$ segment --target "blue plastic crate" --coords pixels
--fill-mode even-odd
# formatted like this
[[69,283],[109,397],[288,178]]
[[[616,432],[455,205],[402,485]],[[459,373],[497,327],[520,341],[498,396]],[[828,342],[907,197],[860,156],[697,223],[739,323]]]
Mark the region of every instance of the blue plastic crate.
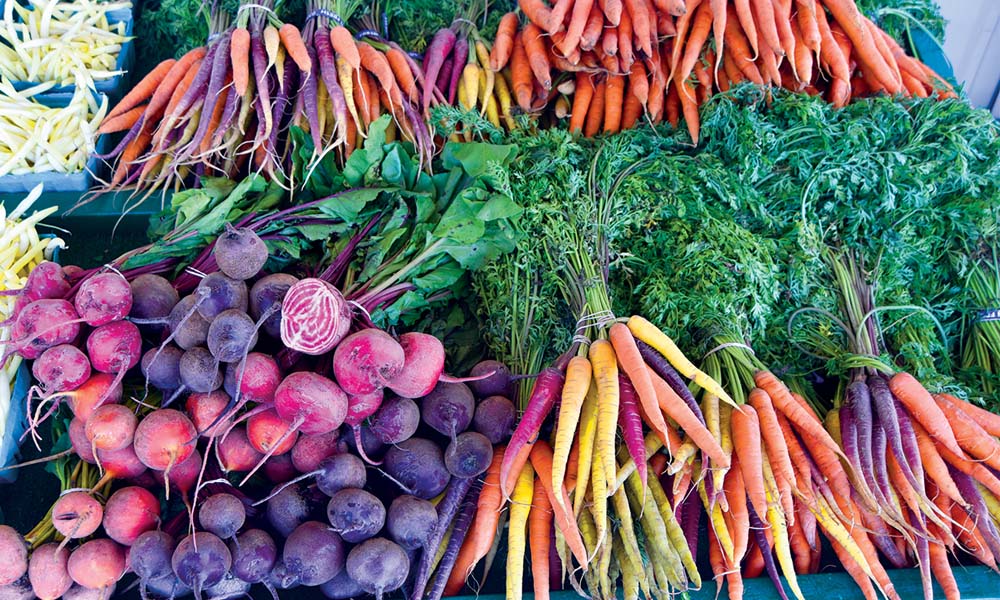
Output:
[[[121,98],[124,93],[129,71],[134,63],[135,52],[133,36],[134,22],[132,9],[124,9],[107,12],[108,24],[125,23],[125,35],[128,39],[123,43],[116,62],[115,70],[123,72],[111,78],[95,82],[95,93],[107,95],[112,102]],[[38,97],[51,97],[53,102],[67,101],[73,96],[74,86],[70,85],[54,87]],[[24,90],[36,85],[41,82],[16,81],[11,84],[18,90]],[[0,0],[0,10],[4,5],[4,0]]]

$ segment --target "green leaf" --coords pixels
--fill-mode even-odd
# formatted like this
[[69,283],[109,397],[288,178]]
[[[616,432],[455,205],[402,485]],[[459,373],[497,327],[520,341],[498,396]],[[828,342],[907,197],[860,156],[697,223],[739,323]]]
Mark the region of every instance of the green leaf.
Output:
[[499,194],[495,193],[490,195],[487,201],[478,212],[478,217],[485,221],[491,221],[499,219],[507,219],[521,214],[522,208],[515,203],[512,198],[504,194]]
[[326,200],[318,205],[319,210],[325,214],[338,217],[344,221],[350,223],[356,222],[360,213],[385,190],[374,188],[359,188],[343,192]]
[[518,149],[516,145],[501,145],[475,142],[469,143],[458,143],[450,142],[445,145],[442,154],[442,165],[446,170],[460,167],[469,175],[473,177],[480,177],[489,173],[492,164],[507,165],[517,153]]
[[419,289],[431,292],[447,288],[451,286],[460,279],[465,272],[465,269],[455,262],[449,262],[436,268],[429,272],[414,278],[413,282]]
[[477,207],[460,196],[449,207],[434,230],[433,235],[439,238],[446,238],[460,244],[471,244],[479,239],[483,234],[485,230],[484,222],[478,217]]

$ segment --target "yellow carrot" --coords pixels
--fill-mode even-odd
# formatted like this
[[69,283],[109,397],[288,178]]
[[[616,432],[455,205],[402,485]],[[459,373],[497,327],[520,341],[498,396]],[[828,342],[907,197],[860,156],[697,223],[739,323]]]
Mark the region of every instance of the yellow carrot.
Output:
[[343,91],[349,113],[351,117],[355,122],[358,130],[362,137],[367,137],[364,125],[358,113],[357,107],[354,101],[354,87],[353,70],[349,64],[343,57],[338,55],[336,58],[336,69],[339,82]]
[[508,545],[506,583],[506,597],[515,600],[522,599],[524,565],[526,542],[526,528],[533,495],[535,475],[530,463],[525,463],[517,479],[511,500],[510,517],[508,528]]
[[642,560],[638,540],[635,534],[635,528],[625,488],[623,487],[612,495],[612,499],[614,507],[615,515],[618,521],[617,532],[622,535],[623,545],[623,550],[630,561],[637,565],[642,565]]
[[497,74],[495,81],[496,95],[500,109],[500,114],[502,114],[508,130],[512,130],[516,129],[517,125],[512,112],[512,98],[510,90],[510,86],[507,79],[509,75],[507,69]]
[[596,384],[591,380],[580,412],[582,424],[576,442],[579,446],[578,473],[574,494],[574,514],[579,517],[586,495],[592,471],[592,462],[594,454],[594,441],[596,436],[597,422],[596,414],[598,405]]
[[700,585],[700,576],[695,559],[692,554],[683,530],[678,522],[664,490],[657,478],[650,478],[648,485],[655,505],[665,526],[667,537],[673,548],[678,554],[690,580]]
[[771,526],[771,531],[774,542],[774,550],[782,571],[786,578],[790,589],[798,600],[805,600],[803,596],[797,580],[794,562],[792,557],[787,525],[779,500],[777,483],[768,461],[764,460],[762,464],[763,468],[767,501],[767,508],[766,517]]
[[613,554],[619,566],[622,578],[622,591],[624,600],[639,600],[640,596],[639,582],[640,578],[645,579],[644,574],[637,573],[637,570],[641,569],[641,561],[637,566],[633,561],[626,553],[621,535],[616,535],[613,539]]
[[[591,512],[593,515],[598,535],[598,544],[604,544],[606,540],[608,517],[608,499],[607,481],[603,470],[602,461],[596,459],[596,447],[595,450],[595,460],[592,461],[592,477]],[[594,557],[587,557],[591,559]]]
[[475,46],[475,50],[480,66],[480,70],[483,74],[485,78],[481,93],[483,99],[481,115],[486,114],[488,106],[489,100],[493,95],[496,74],[493,70],[489,68],[489,51],[486,46],[481,40],[477,40]]
[[679,373],[692,380],[708,392],[735,406],[735,402],[717,382],[690,362],[670,338],[652,323],[640,316],[631,316],[627,324],[635,337],[650,345],[664,356]]
[[595,462],[601,462],[602,471],[609,476],[617,472],[615,457],[615,441],[617,428],[619,407],[619,376],[616,357],[611,343],[607,340],[599,339],[592,344],[589,351],[589,357],[592,364],[598,392],[597,432],[595,443]]
[[[561,395],[561,403],[558,418],[553,451],[552,488],[556,490],[562,489],[566,471],[566,465],[575,436],[582,408],[591,385],[592,369],[590,361],[585,356],[574,356],[568,363]],[[561,507],[562,498],[557,495],[556,501],[564,511],[567,507]]]

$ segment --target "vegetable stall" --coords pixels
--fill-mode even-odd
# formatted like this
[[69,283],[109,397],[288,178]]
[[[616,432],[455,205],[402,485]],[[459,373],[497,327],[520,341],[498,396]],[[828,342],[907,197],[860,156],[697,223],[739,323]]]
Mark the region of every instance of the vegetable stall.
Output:
[[933,3],[925,0],[536,0],[469,2],[319,0],[197,1],[7,0],[0,29],[2,259],[0,437],[0,599],[59,598],[424,597],[767,598],[983,598],[995,596],[1000,548],[1000,256],[1000,128],[987,112],[970,107],[934,52],[944,26]]

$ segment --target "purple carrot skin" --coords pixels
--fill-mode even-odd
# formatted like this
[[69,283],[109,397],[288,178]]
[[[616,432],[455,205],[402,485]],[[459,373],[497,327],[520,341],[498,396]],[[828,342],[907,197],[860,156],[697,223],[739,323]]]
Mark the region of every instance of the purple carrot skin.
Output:
[[645,363],[656,373],[681,397],[702,423],[706,423],[704,416],[699,405],[679,374],[664,356],[651,346],[642,341],[637,339],[636,344]]
[[208,129],[213,114],[227,76],[231,68],[231,62],[229,49],[230,35],[226,34],[221,37],[219,43],[219,48],[214,56],[212,70],[207,90],[205,92],[205,99],[198,128],[187,146],[188,151],[182,153],[182,157],[179,162],[183,162],[187,158],[193,155],[198,149]]
[[[320,153],[323,146],[318,107],[318,85],[317,78],[311,75],[306,77],[303,83],[303,89],[300,96],[303,100],[311,137],[314,145],[314,153]],[[313,65],[317,65],[318,58],[314,44],[309,41],[306,44],[308,53]]]
[[862,381],[850,384],[847,391],[848,398],[852,403],[853,412],[855,419],[856,437],[859,453],[861,473],[872,490],[876,492],[876,497],[884,500],[880,488],[875,484],[874,473],[874,464],[871,451],[872,447],[872,406],[868,386]]
[[[262,141],[270,136],[271,130],[274,126],[272,118],[272,111],[270,95],[271,81],[270,73],[267,68],[268,60],[262,34],[262,29],[259,25],[251,31],[250,50],[254,75],[257,83],[257,94],[265,120],[265,126],[262,131],[258,123],[258,140]],[[325,39],[329,40],[328,31]]]
[[453,59],[452,68],[449,77],[448,93],[447,96],[449,104],[454,104],[457,96],[458,86],[465,66],[468,59],[469,47],[468,40],[464,37],[457,40],[454,46],[452,54]]
[[[506,449],[500,471],[500,480],[502,488],[508,482],[515,457],[526,444],[532,443],[537,436],[543,422],[552,409],[561,392],[564,381],[563,372],[554,367],[548,367],[541,372],[537,378],[530,398]],[[504,495],[509,495],[510,490],[504,489]]]
[[772,549],[768,543],[765,531],[769,526],[762,521],[753,508],[748,498],[747,505],[750,528],[753,533],[755,541],[761,550],[766,570],[769,577],[775,585],[781,600],[789,600],[782,585],[774,559]]
[[872,444],[871,453],[873,460],[873,469],[875,482],[883,498],[892,498],[893,494],[888,472],[886,461],[887,440],[885,431],[880,422],[879,416],[873,412]]
[[911,464],[909,462],[903,448],[901,437],[899,420],[891,392],[885,379],[876,374],[868,378],[868,384],[875,410],[878,414],[878,418],[885,432],[887,441],[904,475],[911,486],[916,490],[923,490],[922,480],[918,482]]
[[[864,521],[864,526],[871,530],[870,535],[873,542],[878,549],[895,568],[906,568],[910,566],[906,558],[892,540],[888,529],[884,520],[880,517],[868,511],[862,510],[861,515]],[[860,502],[860,498],[854,493],[855,502]]]
[[442,98],[442,102],[448,102],[447,95],[451,76],[454,66],[454,58],[453,54],[449,54],[444,60],[434,83],[435,89],[439,91]]
[[633,385],[626,375],[619,373],[620,402],[618,420],[627,449],[635,464],[644,490],[647,484],[647,462],[645,454],[645,446],[642,428],[642,422],[639,412],[637,394]]
[[698,556],[698,543],[701,515],[702,511],[698,494],[689,494],[680,505],[682,512],[681,519],[682,517],[681,525],[689,548],[693,556]]
[[481,488],[481,484],[477,479],[465,496],[460,509],[454,521],[454,525],[445,551],[436,569],[437,575],[429,595],[430,600],[440,600],[443,595],[446,583],[458,557],[459,551],[471,525],[475,512]]
[[963,473],[949,464],[948,469],[962,496],[969,504],[968,515],[977,526],[994,557],[1000,555],[1000,536],[989,513],[984,500],[972,477]]
[[[442,499],[437,505],[438,519],[424,546],[425,549],[437,549],[460,507],[463,500],[471,488],[475,478],[463,479],[453,477],[449,483]],[[432,551],[424,551],[421,555],[420,564],[413,585],[413,589],[410,596],[410,600],[421,600],[428,584],[436,552]]]
[[424,75],[427,84],[424,90],[423,111],[426,115],[429,110],[432,94],[431,86],[437,79],[445,59],[451,52],[457,41],[454,31],[449,28],[443,28],[434,35],[425,52]]
[[[859,475],[863,484],[867,487],[866,494],[871,494],[880,503],[887,502],[875,482],[871,468],[865,469],[865,458],[871,464],[871,429],[870,414],[866,424],[861,423],[856,410],[858,405],[868,403],[868,387],[863,381],[857,381],[848,386],[845,399],[839,411],[842,446],[852,469]],[[860,439],[863,426],[867,437],[866,445],[862,445]]]
[[[846,397],[839,410],[839,423],[840,429],[841,445],[851,467],[860,473],[861,463],[859,453],[858,436],[856,419],[854,409],[854,404],[851,393],[853,384],[848,389]],[[867,484],[867,477],[865,481]]]
[[120,155],[127,145],[137,137],[144,127],[144,114],[133,125],[115,148],[104,154],[95,154],[94,157],[100,160],[107,160]]
[[[214,69],[216,54],[222,54],[224,58],[229,58],[229,41],[230,35],[227,31],[216,42],[209,47],[190,86],[175,108],[174,112],[170,115],[165,115],[164,120],[168,129],[173,126],[176,120],[175,115],[184,115],[192,108],[196,100],[203,97],[205,88]],[[225,40],[225,49],[220,53],[219,49]]]
[[934,598],[932,583],[932,577],[930,567],[930,554],[926,528],[922,516],[918,517],[907,507],[906,512],[910,522],[919,530],[915,541],[918,566],[921,574],[921,578],[924,600],[933,600]]
[[917,489],[922,496],[926,496],[925,480],[925,476],[919,453],[919,448],[917,439],[909,415],[906,411],[905,407],[897,399],[893,398],[893,405],[896,411],[901,439],[901,443],[904,454],[903,460],[909,464],[913,472],[916,479],[920,485]]
[[299,76],[299,71],[293,59],[286,55],[281,88],[277,92],[273,106],[272,128],[269,139],[268,146],[269,151],[274,151],[277,147],[278,132],[283,131],[282,123],[284,120],[290,104],[290,98],[289,93],[298,84]]
[[239,108],[241,99],[236,92],[235,87],[230,85],[226,93],[226,98],[221,117],[215,133],[213,134],[212,145],[214,147],[218,145],[230,130],[239,112]]
[[337,120],[338,144],[346,142],[347,137],[346,126],[348,115],[346,100],[344,93],[339,83],[333,51],[329,36],[329,28],[325,25],[318,28],[314,38],[322,78],[332,104],[332,110]]

